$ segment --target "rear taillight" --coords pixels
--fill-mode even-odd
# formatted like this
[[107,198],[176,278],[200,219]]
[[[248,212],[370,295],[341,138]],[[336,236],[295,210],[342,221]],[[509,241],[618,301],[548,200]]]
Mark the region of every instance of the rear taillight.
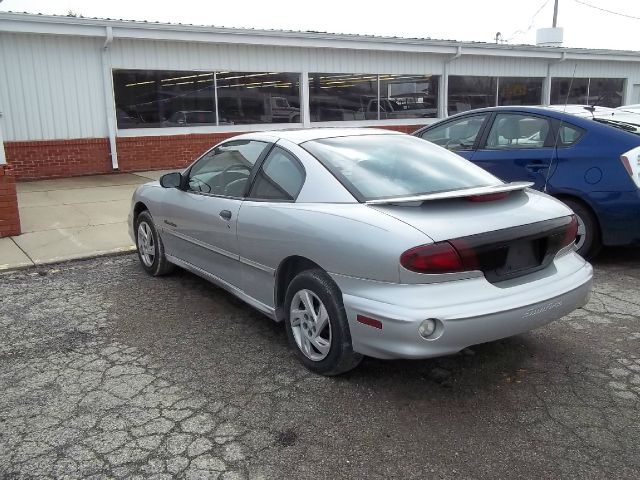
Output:
[[565,247],[574,243],[577,235],[578,229],[578,224],[577,219],[575,215],[571,215],[571,220],[569,224],[565,228],[565,232],[562,239],[561,247]]
[[403,267],[409,270],[419,273],[429,273],[433,274],[450,273],[464,271],[464,266],[459,254],[453,246],[447,242],[434,243],[434,244],[418,246],[405,251],[400,258],[400,262]]
[[620,156],[620,159],[625,169],[637,187],[640,188],[640,147],[636,147]]

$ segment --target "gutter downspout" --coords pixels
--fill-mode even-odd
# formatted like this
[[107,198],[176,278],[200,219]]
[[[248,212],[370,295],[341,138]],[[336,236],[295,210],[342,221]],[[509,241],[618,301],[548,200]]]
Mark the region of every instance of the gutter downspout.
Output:
[[547,65],[547,74],[544,80],[543,85],[543,92],[542,105],[550,105],[551,101],[551,70],[553,65],[566,61],[566,52],[562,52],[560,59],[550,61]]
[[443,72],[439,88],[438,115],[439,118],[446,118],[448,115],[448,67],[450,63],[462,56],[462,47],[457,45],[456,53],[452,56],[446,59],[443,63]]
[[[0,166],[5,165],[7,164],[6,160],[6,156],[4,148],[2,129],[2,124],[0,123]],[[3,112],[0,112],[0,122],[3,116]]]
[[111,26],[106,26],[105,39],[102,50],[103,90],[105,105],[106,117],[108,132],[110,156],[113,170],[119,170],[117,151],[116,134],[117,133],[116,114],[114,99],[110,46],[113,41],[113,30]]

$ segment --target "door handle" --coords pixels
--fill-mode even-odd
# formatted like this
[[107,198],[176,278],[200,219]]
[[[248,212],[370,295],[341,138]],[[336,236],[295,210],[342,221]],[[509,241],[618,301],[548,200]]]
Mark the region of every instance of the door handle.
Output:
[[535,172],[542,170],[549,167],[550,166],[546,163],[542,162],[534,162],[526,165],[525,168],[530,171]]
[[221,210],[219,214],[220,217],[227,221],[231,220],[232,215],[231,211],[227,210]]

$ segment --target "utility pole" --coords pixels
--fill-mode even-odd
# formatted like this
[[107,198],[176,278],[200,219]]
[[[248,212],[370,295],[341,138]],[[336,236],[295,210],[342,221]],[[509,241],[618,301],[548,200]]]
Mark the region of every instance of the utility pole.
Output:
[[558,4],[559,0],[555,0],[554,7],[553,22],[552,26],[554,29],[557,25],[558,6]]

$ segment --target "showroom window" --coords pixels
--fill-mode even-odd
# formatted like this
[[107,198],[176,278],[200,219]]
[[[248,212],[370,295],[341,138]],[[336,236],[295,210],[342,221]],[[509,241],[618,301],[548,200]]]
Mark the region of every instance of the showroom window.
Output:
[[480,108],[488,107],[496,105],[496,94],[497,86],[495,77],[463,76],[449,76],[448,83],[448,116],[465,111]]
[[497,79],[498,85],[498,105],[540,105],[542,101],[543,78],[511,77],[500,77]]
[[310,117],[312,122],[418,118],[437,117],[438,76],[426,75],[401,75],[310,73],[309,78]]
[[309,96],[311,121],[317,122],[322,121],[343,121],[373,119],[377,119],[377,74],[334,74],[312,73],[309,76]]
[[624,83],[624,79],[582,78],[552,78],[551,83],[551,104],[557,105],[568,104],[595,105],[614,108],[622,105]]
[[451,115],[465,111],[480,108],[490,107],[498,105],[541,105],[542,99],[543,78],[515,77],[491,77],[469,76],[450,76],[448,94],[448,114]]
[[407,118],[433,118],[437,117],[438,76],[398,75],[382,75],[379,77],[380,83],[380,119]]
[[118,128],[176,127],[218,125],[272,123],[300,123],[299,73],[258,72],[228,72],[125,70],[114,70],[113,75],[116,110]]
[[272,123],[299,123],[301,119],[299,84],[299,74],[270,72],[260,73],[219,72],[217,76],[218,113],[220,118],[220,124],[249,124]]

